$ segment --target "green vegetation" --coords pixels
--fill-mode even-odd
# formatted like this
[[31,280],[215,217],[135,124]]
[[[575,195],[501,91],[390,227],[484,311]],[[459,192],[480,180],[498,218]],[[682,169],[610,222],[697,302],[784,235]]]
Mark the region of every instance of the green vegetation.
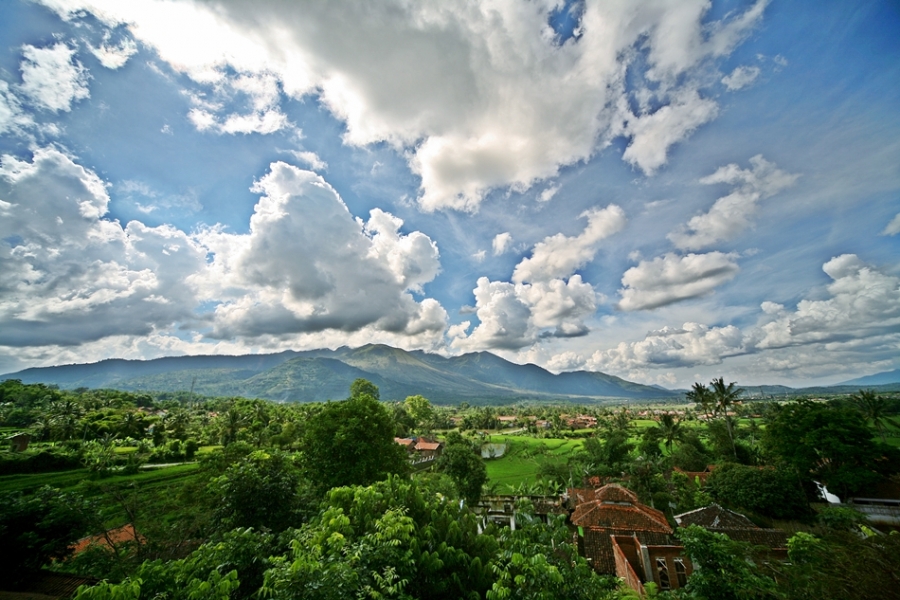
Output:
[[[81,591],[79,599],[167,598],[240,600],[254,598],[630,598],[611,578],[597,576],[572,545],[564,517],[538,520],[527,496],[560,494],[565,488],[617,481],[669,516],[716,502],[791,533],[791,564],[772,563],[749,548],[703,530],[683,529],[679,534],[696,564],[702,566],[677,595],[647,590],[661,598],[845,598],[855,585],[870,595],[888,584],[897,570],[898,536],[876,535],[858,512],[817,506],[814,480],[841,494],[858,494],[899,474],[900,454],[896,447],[900,398],[865,393],[826,401],[742,402],[739,388],[719,378],[691,390],[695,404],[619,407],[526,404],[504,407],[435,405],[419,394],[400,402],[380,402],[380,389],[368,380],[354,380],[346,401],[284,405],[258,400],[81,389],[70,391],[12,381],[0,383],[0,428],[30,434],[29,450],[0,452],[0,535],[31,549],[7,560],[24,576],[43,566],[109,580]],[[473,510],[483,493],[517,494],[516,530],[487,526]],[[74,539],[131,523],[141,535],[66,557]],[[444,443],[440,458],[411,460],[394,436]],[[503,449],[501,457],[482,459],[484,444]],[[701,472],[716,465],[703,487],[695,475],[677,470]],[[880,587],[859,580],[868,574]]]

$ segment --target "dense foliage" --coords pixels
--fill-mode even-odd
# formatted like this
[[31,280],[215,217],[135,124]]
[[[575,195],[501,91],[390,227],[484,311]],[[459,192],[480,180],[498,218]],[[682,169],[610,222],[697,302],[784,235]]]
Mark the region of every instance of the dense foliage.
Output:
[[[682,529],[679,534],[698,568],[687,589],[656,595],[686,598],[845,598],[894,597],[900,536],[873,535],[862,515],[845,508],[811,510],[815,479],[842,495],[858,492],[894,473],[900,464],[897,451],[885,445],[900,404],[866,392],[831,402],[741,403],[742,390],[718,379],[690,390],[696,405],[641,411],[625,408],[518,405],[513,407],[436,407],[420,395],[395,403],[380,403],[378,388],[364,379],[353,382],[348,399],[324,403],[282,404],[239,398],[202,398],[188,393],[151,396],[110,390],[64,390],[12,381],[0,382],[0,426],[32,435],[29,451],[0,453],[0,474],[42,473],[61,482],[84,479],[75,492],[33,488],[0,497],[0,536],[4,541],[4,567],[21,575],[46,566],[109,580],[81,592],[80,598],[106,599],[395,598],[627,598],[614,581],[597,575],[577,552],[563,517],[540,521],[523,498],[532,494],[560,494],[570,487],[619,481],[668,516],[717,502],[761,520],[792,519],[791,564],[773,563],[753,549],[704,530]],[[473,510],[483,493],[510,492],[489,479],[482,451],[491,430],[506,430],[514,441],[507,450],[519,464],[533,465],[537,481],[517,486],[516,529],[494,527]],[[141,532],[140,538],[66,557],[73,539],[129,522]],[[440,438],[445,446],[437,461],[413,461],[393,437]],[[157,478],[139,469],[145,462],[191,462]],[[567,453],[552,454],[545,442]]]

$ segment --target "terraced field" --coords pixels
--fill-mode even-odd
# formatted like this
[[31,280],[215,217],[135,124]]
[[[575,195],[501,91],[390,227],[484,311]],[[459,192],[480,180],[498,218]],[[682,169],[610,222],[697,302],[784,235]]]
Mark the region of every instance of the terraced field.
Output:
[[486,460],[486,464],[489,480],[488,485],[496,485],[496,491],[503,492],[524,484],[533,484],[538,480],[537,475],[540,465],[546,462],[564,464],[582,448],[583,440],[543,439],[519,436],[493,435],[485,441],[493,443],[505,443],[507,447],[506,452],[502,458]]

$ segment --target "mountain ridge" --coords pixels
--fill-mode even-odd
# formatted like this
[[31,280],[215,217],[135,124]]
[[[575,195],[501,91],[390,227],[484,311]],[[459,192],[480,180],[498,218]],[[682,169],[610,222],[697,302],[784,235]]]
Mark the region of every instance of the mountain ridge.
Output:
[[378,343],[359,347],[233,356],[204,355],[162,358],[147,360],[108,359],[94,363],[31,368],[3,375],[0,379],[20,379],[25,383],[55,384],[65,388],[89,387],[94,388],[112,387],[136,391],[185,391],[192,388],[198,394],[214,396],[249,396],[281,401],[318,401],[344,398],[351,382],[359,376],[378,385],[384,400],[401,400],[409,395],[420,394],[437,403],[447,404],[465,401],[472,404],[505,403],[523,400],[601,402],[617,399],[636,400],[675,399],[678,393],[632,382],[604,373],[582,371],[554,374],[534,364],[519,365],[485,352],[446,357],[421,351],[407,351]]

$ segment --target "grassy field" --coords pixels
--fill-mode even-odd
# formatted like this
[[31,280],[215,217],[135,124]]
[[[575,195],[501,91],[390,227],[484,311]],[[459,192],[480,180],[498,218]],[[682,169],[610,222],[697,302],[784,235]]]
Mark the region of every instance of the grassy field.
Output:
[[583,440],[544,439],[518,436],[492,435],[487,441],[494,443],[504,443],[508,446],[503,457],[485,461],[489,478],[488,485],[496,484],[497,491],[501,493],[524,483],[531,484],[537,481],[537,474],[541,464],[549,462],[563,464],[581,448]]
[[76,488],[87,482],[93,482],[111,485],[133,482],[142,488],[150,488],[159,486],[159,484],[183,479],[194,475],[199,467],[196,463],[147,470],[133,475],[115,475],[101,479],[93,479],[87,469],[80,469],[57,472],[0,476],[0,492],[17,491],[29,492],[47,485],[64,490]]

